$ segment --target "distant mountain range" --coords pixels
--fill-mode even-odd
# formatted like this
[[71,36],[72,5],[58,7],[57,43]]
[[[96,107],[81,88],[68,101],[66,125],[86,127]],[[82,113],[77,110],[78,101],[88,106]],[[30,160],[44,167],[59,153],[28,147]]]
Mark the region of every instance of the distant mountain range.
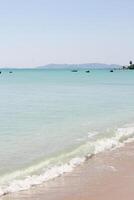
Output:
[[42,66],[37,67],[37,68],[42,69],[75,69],[73,68],[78,69],[106,69],[106,68],[110,69],[113,68],[111,69],[116,68],[120,68],[123,66],[115,64],[111,64],[95,63],[87,63],[85,64],[50,64]]

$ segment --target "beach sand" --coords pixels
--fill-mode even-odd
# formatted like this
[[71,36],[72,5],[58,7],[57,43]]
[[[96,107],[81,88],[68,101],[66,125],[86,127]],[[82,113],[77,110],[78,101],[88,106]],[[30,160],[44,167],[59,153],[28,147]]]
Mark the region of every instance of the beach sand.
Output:
[[28,200],[114,200],[134,200],[134,143],[130,143],[118,149],[111,151],[106,151],[102,153],[98,154],[94,156],[88,160],[82,165],[78,167],[72,172],[64,175],[53,180],[43,184],[39,186],[34,187],[27,191],[23,191],[16,193],[7,195],[1,198],[4,200],[19,200],[23,199]]

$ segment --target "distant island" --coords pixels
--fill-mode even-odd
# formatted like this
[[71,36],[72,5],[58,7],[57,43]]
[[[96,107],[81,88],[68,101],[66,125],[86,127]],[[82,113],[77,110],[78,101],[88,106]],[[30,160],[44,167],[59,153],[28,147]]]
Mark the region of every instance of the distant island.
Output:
[[75,69],[73,68],[78,69],[119,69],[123,67],[120,65],[115,64],[111,64],[95,63],[86,63],[84,64],[50,64],[42,66],[36,67],[39,69]]

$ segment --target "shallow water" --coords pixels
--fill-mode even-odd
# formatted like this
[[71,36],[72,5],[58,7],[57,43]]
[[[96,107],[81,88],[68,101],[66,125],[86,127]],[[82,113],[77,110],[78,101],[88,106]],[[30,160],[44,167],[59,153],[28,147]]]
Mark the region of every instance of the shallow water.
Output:
[[[69,166],[73,167],[83,161],[83,157],[117,145],[130,137],[132,138],[134,133],[134,71],[129,71],[117,70],[112,73],[107,70],[93,70],[89,73],[85,73],[85,70],[80,70],[76,73],[73,73],[69,70],[50,70],[33,69],[29,70],[13,70],[11,75],[8,70],[2,70],[0,77],[0,165],[0,175],[1,193],[21,189],[21,184],[16,188],[16,179],[23,180],[29,175],[33,178],[27,181],[28,183],[34,181],[39,183],[52,177],[59,173],[65,172],[71,170]],[[45,173],[49,170],[49,178]],[[44,180],[40,174],[45,174]],[[36,175],[36,181],[32,176]],[[68,167],[65,163],[69,163]],[[40,180],[37,179],[40,176]],[[13,182],[14,184],[10,187]]]

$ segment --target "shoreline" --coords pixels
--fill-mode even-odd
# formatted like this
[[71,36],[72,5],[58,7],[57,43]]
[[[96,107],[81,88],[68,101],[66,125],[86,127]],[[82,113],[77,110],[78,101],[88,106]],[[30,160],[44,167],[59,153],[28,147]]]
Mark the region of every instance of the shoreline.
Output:
[[34,199],[43,200],[45,197],[45,200],[55,200],[53,199],[62,200],[66,200],[70,199],[75,200],[106,200],[118,199],[127,200],[132,200],[134,195],[133,187],[134,185],[134,177],[133,173],[134,163],[134,142],[131,142],[122,147],[111,151],[107,151],[97,154],[80,166],[76,167],[74,171],[63,175],[62,176],[32,188],[28,190],[10,194],[4,196],[0,198],[3,200],[14,200],[25,199],[29,200]]
[[[107,137],[96,140],[92,142],[87,142],[80,146],[70,153],[66,154],[66,156],[71,155],[70,160],[67,162],[57,165],[52,166],[42,173],[38,175],[34,175],[30,176],[28,173],[26,177],[27,172],[32,169],[33,170],[38,169],[44,167],[44,162],[37,165],[31,168],[27,168],[26,170],[22,171],[17,171],[17,174],[22,173],[26,176],[22,179],[20,179],[16,177],[16,180],[11,181],[7,186],[5,184],[5,187],[1,188],[0,194],[1,196],[19,193],[22,191],[28,191],[41,185],[46,184],[60,177],[61,176],[65,177],[66,175],[75,173],[76,170],[89,161],[91,165],[93,159],[95,158],[93,157],[97,157],[102,154],[105,154],[105,152],[113,152],[115,148],[116,149],[123,147],[126,143],[130,143],[134,140],[133,135],[134,131],[134,127],[128,126],[130,127],[125,127],[123,128],[118,128],[115,132],[114,136],[112,137]],[[13,176],[11,177],[16,176],[16,172],[10,175],[12,175]],[[98,164],[97,167],[99,166]]]

